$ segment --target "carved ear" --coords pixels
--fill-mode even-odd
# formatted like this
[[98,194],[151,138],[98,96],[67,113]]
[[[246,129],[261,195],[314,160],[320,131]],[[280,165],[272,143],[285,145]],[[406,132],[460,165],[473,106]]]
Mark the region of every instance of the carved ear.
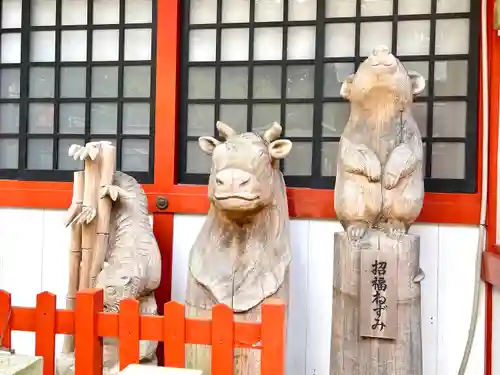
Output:
[[228,125],[220,121],[217,121],[216,126],[217,130],[218,129],[220,136],[224,137],[226,140],[229,136],[237,134],[235,133],[237,132]]
[[346,99],[349,99],[351,86],[353,82],[355,75],[356,74],[350,74],[350,75],[346,77],[346,78],[343,82],[340,91],[340,96]]
[[269,144],[268,148],[269,152],[269,153],[273,159],[282,159],[286,157],[288,155],[292,148],[292,142],[289,140],[283,139],[279,139],[281,140],[276,140]]
[[410,78],[412,85],[412,89],[413,95],[417,95],[421,93],[424,90],[425,86],[425,80],[422,75],[415,71],[409,71],[408,74]]
[[205,137],[200,137],[198,140],[199,145],[202,151],[211,156],[213,152],[216,146],[217,146],[221,143],[218,140],[212,137],[208,136],[203,136]]

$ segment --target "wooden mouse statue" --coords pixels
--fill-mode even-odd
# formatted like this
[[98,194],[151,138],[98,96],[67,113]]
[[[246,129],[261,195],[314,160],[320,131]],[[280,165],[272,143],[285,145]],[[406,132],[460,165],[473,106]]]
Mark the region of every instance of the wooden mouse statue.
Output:
[[407,70],[386,46],[376,46],[368,58],[361,63],[356,73],[347,77],[341,88],[341,96],[351,102],[350,116],[340,141],[335,190],[335,209],[338,217],[351,241],[359,241],[370,228],[381,228],[390,236],[398,237],[406,233],[421,211],[424,194],[423,169],[423,149],[420,132],[411,111],[413,96],[422,92],[425,86],[425,80],[419,73]]

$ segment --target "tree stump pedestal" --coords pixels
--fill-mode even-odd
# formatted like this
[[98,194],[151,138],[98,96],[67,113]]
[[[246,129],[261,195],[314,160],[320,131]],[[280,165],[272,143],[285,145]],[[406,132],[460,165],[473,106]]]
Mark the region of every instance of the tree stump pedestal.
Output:
[[351,243],[345,232],[335,233],[333,299],[331,361],[330,375],[422,375],[421,309],[420,281],[424,278],[419,266],[419,235],[403,235],[398,239],[391,238],[381,231],[371,230],[358,243]]

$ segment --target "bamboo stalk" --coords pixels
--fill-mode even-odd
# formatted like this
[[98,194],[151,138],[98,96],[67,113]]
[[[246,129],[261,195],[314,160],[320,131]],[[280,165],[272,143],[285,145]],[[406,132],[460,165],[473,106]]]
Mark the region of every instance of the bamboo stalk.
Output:
[[96,232],[95,234],[96,224],[96,220],[94,220],[96,214],[97,198],[97,194],[99,179],[99,166],[97,161],[91,159],[96,159],[95,154],[93,158],[87,157],[85,159],[85,187],[82,213],[77,217],[77,221],[83,225],[82,230],[82,259],[80,271],[79,290],[91,287],[90,286],[90,271],[95,244]]
[[100,156],[100,195],[97,206],[96,240],[93,259],[90,273],[91,277],[91,285],[94,286],[96,278],[101,271],[103,267],[108,247],[109,239],[110,217],[112,205],[112,199],[110,196],[109,188],[112,184],[116,165],[116,147],[109,145],[102,145]]
[[[79,281],[79,274],[81,257],[82,233],[82,226],[74,221],[71,225],[70,243],[69,252],[69,267],[68,290],[66,298],[66,309],[73,310],[77,290]],[[78,214],[82,209],[84,188],[84,171],[74,172],[73,193],[72,203],[70,207],[68,216],[69,222],[73,220],[74,216]],[[63,353],[70,353],[74,351],[74,339],[73,335],[65,335],[63,347]]]

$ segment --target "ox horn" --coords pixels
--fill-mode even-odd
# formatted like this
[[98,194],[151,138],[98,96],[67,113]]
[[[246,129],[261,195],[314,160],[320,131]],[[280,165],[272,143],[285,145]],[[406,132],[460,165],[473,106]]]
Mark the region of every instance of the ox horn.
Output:
[[221,136],[227,139],[228,137],[236,134],[236,131],[233,129],[228,125],[220,121],[217,121],[216,126],[219,132],[220,136]]
[[279,138],[281,134],[282,130],[282,129],[281,125],[276,122],[273,122],[270,128],[266,130],[263,136],[264,139],[269,143]]

